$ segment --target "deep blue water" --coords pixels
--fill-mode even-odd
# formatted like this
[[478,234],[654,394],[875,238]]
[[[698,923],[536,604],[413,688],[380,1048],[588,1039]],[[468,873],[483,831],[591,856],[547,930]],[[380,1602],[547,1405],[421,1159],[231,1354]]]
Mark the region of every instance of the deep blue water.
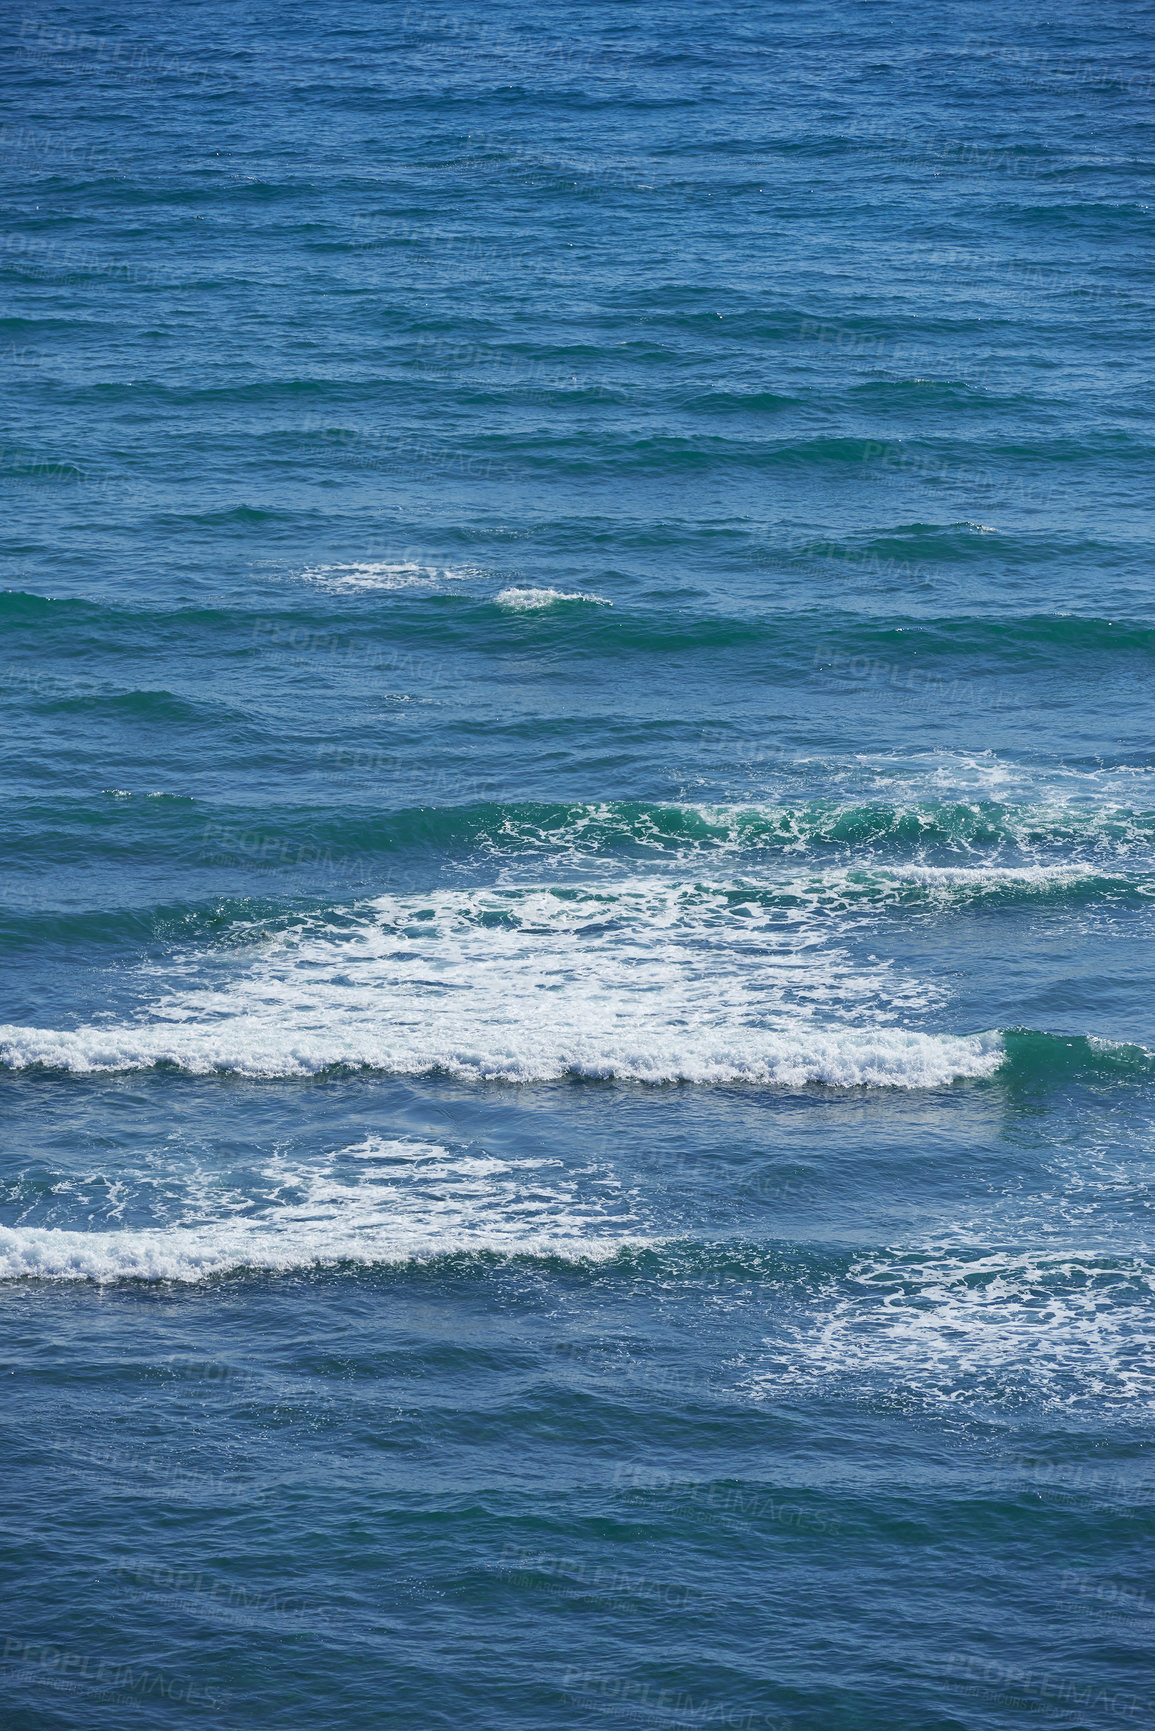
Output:
[[6,1535],[0,1673],[4,1729],[715,1726],[847,1731],[1154,1724],[1152,1530],[1155,770],[1151,513],[1154,25],[1140,6],[698,5],[131,7],[117,3],[11,14],[0,127],[4,544],[0,1251]]

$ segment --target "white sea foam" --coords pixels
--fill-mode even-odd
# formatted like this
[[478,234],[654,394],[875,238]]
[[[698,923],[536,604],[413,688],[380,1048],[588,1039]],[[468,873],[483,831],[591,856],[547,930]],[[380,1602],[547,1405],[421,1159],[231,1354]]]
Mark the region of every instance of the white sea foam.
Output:
[[386,591],[435,588],[444,583],[459,583],[479,575],[476,567],[451,569],[407,560],[390,562],[382,561],[326,565],[307,568],[302,574],[302,578],[331,593],[366,591]]
[[257,1077],[299,1076],[337,1065],[365,1066],[402,1075],[441,1071],[469,1080],[544,1081],[569,1075],[660,1083],[762,1083],[925,1088],[994,1073],[1005,1055],[998,1032],[951,1036],[902,1026],[937,1003],[936,991],[875,958],[856,960],[834,942],[822,908],[765,906],[754,892],[638,878],[607,888],[448,890],[424,897],[383,897],[334,924],[318,918],[239,948],[194,953],[167,967],[167,989],[132,1020],[70,1029],[0,1027],[0,1063],[20,1068],[38,1064],[84,1073],[171,1064],[191,1073],[226,1071]]
[[774,1369],[753,1379],[755,1391],[766,1394],[796,1385],[952,1405],[1042,1401],[1060,1407],[1087,1403],[1150,1401],[1155,1394],[1155,1356],[1150,1317],[1155,1271],[1130,1259],[951,1247],[895,1251],[859,1258],[822,1304],[769,1346]]
[[611,1258],[626,1246],[648,1243],[626,1200],[583,1194],[557,1161],[505,1161],[477,1152],[455,1152],[439,1145],[371,1137],[317,1161],[277,1159],[260,1170],[259,1193],[201,1189],[180,1224],[87,1232],[39,1227],[0,1227],[0,1278],[30,1277],[105,1282],[132,1279],[195,1282],[236,1269],[281,1271],[347,1263],[372,1266],[464,1253],[556,1257],[575,1261]]
[[880,872],[881,877],[931,888],[996,889],[1023,886],[1041,889],[1065,886],[1093,875],[1093,867],[1079,865],[1065,866],[1032,865],[1004,866],[989,864],[970,866],[928,866],[911,864],[884,867]]
[[452,1017],[413,1041],[369,1029],[283,1032],[255,1017],[240,1017],[230,1028],[83,1028],[70,1032],[10,1027],[0,1028],[0,1060],[14,1069],[42,1065],[84,1074],[171,1065],[191,1074],[229,1073],[266,1078],[302,1076],[340,1065],[413,1075],[441,1071],[461,1079],[511,1082],[550,1081],[566,1076],[658,1083],[690,1082],[936,1088],[961,1078],[991,1076],[1004,1060],[1003,1042],[996,1031],[965,1037],[888,1030],[822,1030],[680,1040],[668,1027],[635,1028],[606,1039],[549,1026],[520,1029],[503,1039],[500,1030],[462,1035]]
[[532,611],[544,609],[559,603],[579,601],[604,606],[612,606],[612,602],[598,596],[584,592],[565,592],[550,588],[530,587],[509,587],[499,592],[495,597],[496,604],[514,611]]
[[1130,807],[1149,816],[1155,770],[1149,764],[1084,767],[1051,764],[1046,770],[990,750],[968,753],[935,747],[922,750],[856,754],[851,765],[829,763],[828,785],[846,787],[853,803],[874,797],[894,798],[901,802],[924,801],[992,802],[1017,807],[1025,842],[1029,842],[1032,830],[1067,824],[1084,828],[1089,836],[1127,824]]

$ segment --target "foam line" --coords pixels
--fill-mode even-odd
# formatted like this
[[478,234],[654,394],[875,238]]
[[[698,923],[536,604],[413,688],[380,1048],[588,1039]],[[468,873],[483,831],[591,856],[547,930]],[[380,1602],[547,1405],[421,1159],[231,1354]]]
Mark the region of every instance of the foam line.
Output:
[[259,1173],[256,1188],[234,1189],[227,1180],[186,1187],[183,1222],[149,1227],[82,1231],[51,1227],[0,1227],[0,1277],[110,1282],[125,1279],[195,1282],[240,1269],[283,1272],[320,1266],[395,1264],[461,1254],[561,1258],[573,1262],[606,1259],[649,1240],[624,1201],[597,1190],[587,1192],[553,1160],[506,1161],[481,1153],[371,1137],[311,1162],[274,1158]]
[[39,1066],[81,1074],[138,1070],[165,1064],[192,1075],[227,1074],[269,1079],[307,1076],[338,1067],[363,1068],[399,1075],[445,1073],[461,1080],[528,1083],[572,1077],[647,1083],[753,1084],[797,1086],[936,1088],[962,1078],[992,1076],[1004,1060],[1003,1039],[997,1030],[965,1037],[881,1029],[774,1034],[754,1032],[677,1033],[671,1029],[566,1036],[559,1030],[525,1024],[506,1033],[476,1029],[464,1036],[446,1016],[440,1026],[401,1031],[365,1026],[291,1031],[254,1016],[239,1016],[226,1026],[149,1026],[64,1031],[0,1027],[0,1061],[12,1069]]
[[42,1066],[80,1074],[171,1065],[189,1073],[291,1078],[347,1066],[407,1075],[441,1072],[472,1081],[543,1082],[570,1076],[648,1083],[735,1083],[925,1088],[994,1073],[1005,1053],[997,1031],[960,1035],[911,1029],[908,1023],[940,1002],[935,987],[903,976],[882,958],[857,959],[836,945],[838,930],[820,907],[767,905],[755,891],[636,878],[610,887],[454,891],[378,899],[335,921],[329,914],[249,937],[248,946],[189,952],[165,968],[170,988],[130,1020],[70,1029],[0,1028],[0,1061],[11,1068]]

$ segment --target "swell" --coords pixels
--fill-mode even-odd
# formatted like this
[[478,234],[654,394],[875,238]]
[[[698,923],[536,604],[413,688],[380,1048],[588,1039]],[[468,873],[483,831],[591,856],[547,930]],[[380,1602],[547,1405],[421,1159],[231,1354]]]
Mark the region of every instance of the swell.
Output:
[[73,957],[78,950],[152,949],[186,942],[209,943],[225,946],[251,942],[255,933],[276,927],[300,912],[290,901],[240,897],[185,904],[177,902],[138,908],[18,913],[6,910],[0,914],[0,953],[13,957],[23,954],[45,957],[57,954]]
[[[1037,906],[1072,910],[1086,907],[1145,908],[1155,899],[1155,872],[1140,877],[1075,867],[916,866],[809,869],[769,884],[740,879],[717,887],[727,905],[745,914],[802,913],[888,917],[967,910],[990,911]],[[0,910],[0,956],[12,961],[25,957],[74,963],[80,955],[165,956],[176,946],[194,944],[218,952],[244,949],[314,919],[337,923],[342,909],[334,900],[305,892],[300,893],[218,897],[144,906],[54,910]],[[61,856],[58,840],[49,851],[58,860]],[[91,857],[92,849],[86,845],[80,856]]]
[[117,692],[85,692],[63,696],[44,694],[43,701],[48,712],[93,721],[121,721],[129,724],[142,723],[172,731],[227,726],[247,736],[254,732],[248,717],[232,704],[203,699],[195,701],[164,689],[136,689]]
[[[342,587],[338,597],[316,590],[287,602],[283,583],[268,594],[266,608],[254,611],[251,601],[152,609],[8,591],[0,593],[0,624],[34,627],[36,655],[73,654],[79,646],[161,642],[188,653],[191,633],[232,637],[234,649],[259,659],[321,658],[325,665],[371,660],[374,648],[387,652],[398,644],[442,655],[448,647],[481,653],[531,639],[591,656],[772,647],[808,672],[829,670],[831,650],[850,657],[880,655],[905,662],[924,657],[1018,662],[1026,654],[1046,664],[1094,655],[1109,658],[1122,652],[1155,655],[1155,627],[1144,621],[1063,613],[949,618],[869,617],[839,609],[742,617],[692,612],[688,607],[627,604],[615,596],[613,609],[597,605],[598,578],[585,579],[582,595],[562,606],[524,612],[502,607],[497,596],[512,586],[537,584],[507,571],[489,580],[492,596],[456,586],[450,594],[437,589],[436,568],[430,567],[432,592],[411,588],[387,594],[388,618],[382,619],[382,584]],[[861,547],[809,540],[792,553],[860,561]]]
[[[640,801],[479,803],[353,810],[324,806],[224,807],[177,796],[134,795],[111,789],[87,800],[12,802],[10,858],[39,861],[58,848],[105,849],[118,858],[144,841],[188,862],[266,866],[298,862],[315,868],[387,860],[435,867],[516,858],[570,870],[605,861],[741,869],[775,861],[801,867],[908,868],[904,877],[847,879],[844,892],[860,899],[873,893],[883,900],[933,894],[1018,897],[1026,894],[1086,900],[1096,895],[1147,895],[1155,811],[1086,803],[1016,805],[991,801],[848,802],[812,799],[757,806],[665,805]],[[319,767],[348,774],[366,766],[364,749],[333,745],[318,754]],[[747,884],[742,893],[790,893],[786,885]]]
[[1085,1035],[1059,1035],[1021,1027],[1005,1030],[1003,1036],[1005,1055],[1001,1073],[1011,1083],[1043,1083],[1054,1085],[1069,1081],[1147,1081],[1155,1078],[1155,1053],[1137,1044],[1111,1042]]

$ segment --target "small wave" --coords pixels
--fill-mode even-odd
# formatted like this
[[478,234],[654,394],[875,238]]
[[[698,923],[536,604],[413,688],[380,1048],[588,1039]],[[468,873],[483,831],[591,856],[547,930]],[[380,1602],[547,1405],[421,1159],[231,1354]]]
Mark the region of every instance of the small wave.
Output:
[[[1081,804],[1015,805],[981,797],[972,800],[884,799],[874,801],[804,800],[745,805],[662,805],[639,802],[482,802],[472,805],[398,809],[355,827],[335,824],[326,812],[307,811],[308,839],[342,851],[400,851],[416,843],[455,855],[466,850],[545,856],[554,865],[608,858],[669,860],[741,855],[785,856],[796,862],[841,862],[883,867],[923,872],[929,888],[934,870],[955,871],[1011,886],[1070,876],[1073,881],[1086,870],[1110,871],[1134,858],[1148,864],[1155,844],[1155,811]],[[245,828],[259,821],[245,812]]]
[[612,603],[604,598],[584,592],[567,592],[548,588],[526,587],[509,587],[499,592],[495,597],[496,604],[514,611],[537,611],[562,603],[582,602],[609,607]]
[[[999,802],[980,789],[973,799],[894,798],[898,774],[891,774],[876,801],[791,798],[754,804],[506,801],[357,808],[343,812],[319,805],[188,805],[186,836],[190,846],[203,841],[207,823],[213,836],[259,836],[270,848],[362,858],[491,861],[497,868],[601,875],[642,869],[739,870],[747,887],[805,889],[804,873],[822,874],[833,889],[847,883],[858,899],[870,891],[884,901],[897,896],[1069,896],[1080,901],[1099,893],[1150,896],[1155,886],[1155,810],[1077,800],[1030,804]],[[103,823],[91,805],[59,797],[38,800],[33,819],[59,833],[85,834],[87,845]],[[318,761],[355,767],[380,761],[358,736],[318,752]]]
[[44,596],[24,591],[8,589],[0,592],[0,618],[17,623],[25,621],[48,622],[54,619],[72,620],[99,616],[104,610],[99,603],[80,598]]
[[[575,804],[515,803],[417,813],[424,834],[432,823],[450,846],[471,841],[505,852],[546,852],[555,862],[617,855],[649,858],[761,853],[818,859],[840,855],[926,872],[927,887],[936,868],[968,873],[1010,886],[1070,874],[1073,882],[1086,868],[1101,871],[1136,856],[1149,862],[1155,838],[1155,812],[1057,802],[1047,805],[1011,805],[986,798],[947,801],[879,799],[875,801],[804,800],[751,806],[659,805],[629,802]],[[402,834],[403,813],[391,830]]]
[[1008,1079],[1016,1081],[1042,1081],[1053,1083],[1068,1080],[1122,1079],[1143,1080],[1155,1077],[1155,1053],[1137,1044],[1117,1043],[1085,1035],[1061,1035],[1023,1028],[1012,1028],[1004,1032],[1006,1055],[1004,1070]]
[[95,1231],[38,1226],[0,1227],[0,1279],[198,1282],[238,1271],[286,1272],[322,1267],[377,1266],[464,1256],[604,1261],[651,1241],[623,1204],[614,1212],[601,1197],[576,1195],[574,1176],[561,1174],[560,1162],[536,1159],[507,1162],[477,1150],[452,1150],[441,1145],[373,1136],[310,1163],[276,1158],[258,1172],[257,1192],[225,1189],[213,1194],[200,1217],[177,1224]]
[[56,713],[144,722],[156,726],[176,727],[218,725],[223,720],[247,726],[247,719],[238,711],[211,700],[194,700],[163,689],[137,689],[117,692],[84,692],[50,700],[46,706]]

